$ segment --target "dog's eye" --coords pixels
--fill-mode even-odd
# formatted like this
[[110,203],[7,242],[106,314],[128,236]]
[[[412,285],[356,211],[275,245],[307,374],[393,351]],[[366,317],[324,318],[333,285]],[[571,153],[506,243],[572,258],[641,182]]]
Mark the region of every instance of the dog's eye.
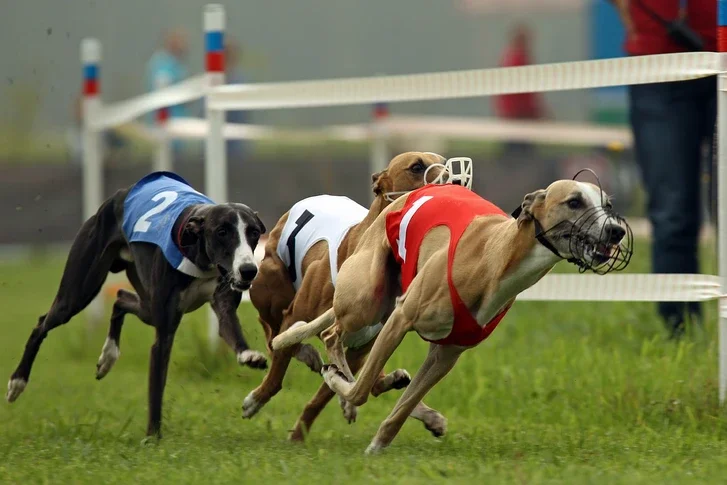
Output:
[[219,228],[216,232],[217,236],[221,238],[223,238],[227,236],[227,230],[224,228]]
[[568,201],[567,204],[569,208],[575,210],[580,208],[581,207],[581,203],[580,199],[572,199]]
[[248,233],[250,238],[254,239],[258,239],[260,236],[260,232],[256,229],[250,229]]
[[609,211],[613,210],[613,206],[611,202],[609,201],[608,201],[604,204],[604,208]]
[[413,165],[409,168],[410,171],[414,173],[420,173],[424,171],[425,167],[421,160],[419,161]]

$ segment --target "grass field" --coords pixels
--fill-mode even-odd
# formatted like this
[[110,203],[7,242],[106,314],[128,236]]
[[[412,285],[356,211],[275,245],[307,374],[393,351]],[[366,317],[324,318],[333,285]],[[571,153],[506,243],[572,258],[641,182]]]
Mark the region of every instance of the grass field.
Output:
[[[417,422],[408,422],[390,448],[380,456],[364,457],[363,451],[400,394],[399,390],[369,401],[359,412],[358,422],[348,426],[335,402],[322,414],[305,445],[288,444],[286,437],[302,407],[321,381],[298,362],[292,364],[282,392],[251,421],[241,419],[241,400],[262,379],[262,372],[237,367],[231,352],[209,353],[204,342],[204,312],[187,316],[175,343],[165,401],[164,438],[159,442],[146,440],[146,372],[153,331],[129,316],[121,341],[122,357],[104,381],[94,380],[95,363],[105,337],[105,327],[88,332],[82,315],[50,334],[40,353],[27,390],[13,406],[0,402],[0,483],[276,483],[411,483],[487,481],[493,483],[679,483],[724,481],[727,464],[727,414],[717,405],[717,354],[716,305],[708,304],[705,329],[692,331],[681,343],[668,342],[650,304],[584,304],[519,302],[491,338],[474,351],[467,352],[452,373],[428,396],[427,402],[449,418],[449,435],[437,441]],[[0,377],[10,376],[31,328],[52,299],[62,267],[60,259],[0,265]],[[421,363],[427,346],[415,335],[409,335],[387,368],[405,367],[413,373]],[[245,331],[254,347],[263,350],[262,335],[250,305],[239,309]],[[648,259],[646,245],[639,245],[630,271],[645,272]]]

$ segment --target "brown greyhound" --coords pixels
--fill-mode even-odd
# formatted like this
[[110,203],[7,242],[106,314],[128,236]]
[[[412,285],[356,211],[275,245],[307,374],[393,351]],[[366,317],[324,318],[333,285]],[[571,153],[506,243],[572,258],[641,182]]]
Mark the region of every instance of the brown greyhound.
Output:
[[[270,346],[273,337],[296,321],[314,319],[331,306],[338,267],[354,250],[363,233],[390,202],[405,193],[431,183],[471,183],[471,159],[459,159],[459,167],[434,153],[408,152],[396,156],[385,170],[372,176],[375,198],[369,211],[345,197],[319,196],[303,200],[282,216],[271,232],[265,247],[265,255],[250,293],[251,299],[258,312]],[[243,416],[250,419],[282,388],[282,382],[291,358],[295,355],[315,372],[320,372],[322,364],[319,353],[311,346],[304,344],[273,352],[271,367],[261,384],[246,397],[243,403]],[[339,358],[349,363],[354,373],[362,365],[381,326],[379,325],[350,336],[347,342],[348,351]],[[294,440],[302,440],[318,415],[335,394],[323,383],[312,400],[307,404],[290,437]],[[406,371],[397,370],[387,375],[381,373],[371,391],[375,396],[392,389],[404,388],[411,380]],[[420,420],[435,435],[444,434],[446,426],[445,417],[421,403],[411,415]],[[356,417],[356,408],[341,400],[345,418],[352,423]]]
[[453,368],[462,352],[484,340],[505,315],[519,293],[536,283],[563,259],[600,274],[625,268],[632,255],[631,231],[625,221],[613,211],[609,199],[597,185],[572,180],[562,180],[526,196],[514,219],[472,192],[454,186],[426,186],[400,198],[382,212],[362,237],[355,253],[344,262],[338,275],[333,308],[314,321],[300,325],[279,336],[273,344],[275,349],[298,342],[307,327],[320,328],[333,325],[326,331],[337,346],[344,346],[347,335],[376,324],[389,312],[388,318],[356,382],[335,365],[324,366],[322,373],[325,381],[340,397],[358,406],[363,405],[377,381],[380,371],[408,332],[413,330],[431,344],[427,358],[391,413],[381,425],[366,452],[376,452],[388,446],[401,428],[404,421],[433,386]]

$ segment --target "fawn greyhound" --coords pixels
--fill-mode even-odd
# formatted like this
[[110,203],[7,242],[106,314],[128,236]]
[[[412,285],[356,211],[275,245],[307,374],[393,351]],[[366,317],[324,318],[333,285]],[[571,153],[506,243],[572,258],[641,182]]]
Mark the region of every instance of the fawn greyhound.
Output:
[[297,343],[313,332],[324,331],[332,342],[327,347],[343,347],[347,337],[389,316],[356,380],[337,358],[338,351],[328,352],[334,364],[322,368],[323,379],[340,397],[358,406],[365,403],[387,361],[409,331],[414,331],[431,344],[426,359],[390,414],[381,425],[366,452],[380,451],[391,443],[406,419],[433,386],[453,368],[462,352],[477,345],[491,333],[505,315],[519,293],[536,283],[563,259],[600,274],[626,268],[632,255],[632,235],[628,224],[614,212],[609,199],[597,185],[573,180],[559,180],[542,190],[527,194],[512,218],[472,192],[458,186],[426,186],[401,197],[382,212],[363,235],[355,253],[346,260],[340,269],[332,308],[310,323],[300,323],[276,338],[272,347],[281,348]]

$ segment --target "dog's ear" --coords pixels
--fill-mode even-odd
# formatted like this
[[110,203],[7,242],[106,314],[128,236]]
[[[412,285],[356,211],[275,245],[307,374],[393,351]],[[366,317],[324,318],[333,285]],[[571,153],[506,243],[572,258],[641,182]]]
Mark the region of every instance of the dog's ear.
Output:
[[533,220],[533,206],[538,203],[544,201],[546,194],[546,190],[541,189],[534,192],[527,194],[524,198],[520,208],[513,213],[513,216],[517,218],[518,224],[520,224],[525,221]]
[[256,221],[259,227],[260,232],[261,234],[265,234],[266,232],[266,227],[262,221],[259,217],[258,212],[255,211],[254,214]]
[[187,221],[181,233],[180,240],[180,245],[184,247],[195,245],[204,231],[204,217],[200,216],[192,216]]
[[372,189],[375,195],[380,195],[385,192],[391,191],[392,189],[390,186],[390,180],[388,176],[387,170],[383,170],[372,175]]

